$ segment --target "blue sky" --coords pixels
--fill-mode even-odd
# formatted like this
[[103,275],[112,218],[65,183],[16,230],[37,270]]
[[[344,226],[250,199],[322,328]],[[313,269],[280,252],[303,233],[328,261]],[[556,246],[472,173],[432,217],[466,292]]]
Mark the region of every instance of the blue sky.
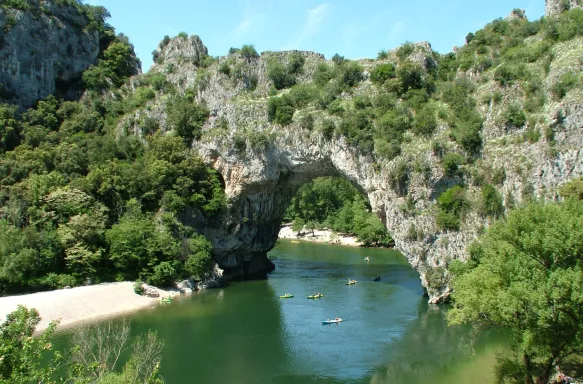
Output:
[[442,53],[451,52],[453,45],[462,45],[467,33],[479,29],[496,18],[507,16],[513,8],[525,9],[529,20],[539,19],[544,13],[544,0],[495,0],[483,1],[459,0],[273,0],[87,0],[88,3],[105,6],[111,13],[110,24],[129,37],[142,61],[144,72],[149,68],[152,60],[151,54],[164,35],[175,36],[181,31],[199,35],[212,56],[226,55],[230,47],[239,47],[244,44],[253,44],[258,51],[296,49],[313,51],[322,53],[328,58],[337,53],[351,59],[362,58],[374,58],[381,49],[391,50],[407,41],[429,41],[434,49]]

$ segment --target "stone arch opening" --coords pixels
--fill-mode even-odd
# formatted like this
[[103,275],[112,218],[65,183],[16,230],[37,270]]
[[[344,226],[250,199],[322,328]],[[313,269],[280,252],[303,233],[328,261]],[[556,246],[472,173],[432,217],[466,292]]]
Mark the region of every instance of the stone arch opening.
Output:
[[384,203],[389,196],[382,196],[390,191],[383,190],[382,173],[375,169],[374,159],[359,153],[342,141],[334,142],[314,142],[306,140],[299,144],[296,137],[284,141],[271,143],[261,150],[254,151],[250,149],[244,154],[238,153],[235,157],[232,148],[222,147],[216,143],[211,143],[205,148],[199,148],[199,152],[220,174],[225,183],[225,191],[229,201],[228,210],[219,218],[205,227],[205,235],[213,242],[215,259],[225,271],[225,276],[230,279],[239,279],[264,278],[274,267],[267,257],[267,253],[275,246],[286,209],[301,187],[312,180],[324,177],[337,177],[346,180],[362,194],[374,212],[390,231],[390,216]]
[[353,236],[366,246],[392,246],[391,237],[380,215],[373,213],[368,198],[363,191],[345,178],[333,176],[315,178],[301,186],[296,194],[292,199],[285,212],[283,225],[284,236],[300,236],[308,239],[317,231],[326,230],[319,233],[329,240],[329,232]]

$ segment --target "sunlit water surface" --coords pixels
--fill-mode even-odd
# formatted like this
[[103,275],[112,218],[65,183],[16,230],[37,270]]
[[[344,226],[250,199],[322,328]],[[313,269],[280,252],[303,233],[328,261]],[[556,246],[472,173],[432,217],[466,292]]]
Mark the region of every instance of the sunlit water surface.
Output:
[[[493,332],[473,341],[467,327],[447,327],[445,320],[446,307],[428,305],[417,275],[399,252],[382,249],[367,249],[283,241],[269,255],[275,257],[276,268],[268,280],[234,283],[223,289],[200,292],[170,304],[162,304],[153,309],[139,312],[131,316],[133,333],[138,334],[154,329],[165,342],[161,372],[168,384],[189,383],[422,383],[489,383],[496,350],[500,349],[502,336]],[[337,325],[322,325],[322,320],[340,316],[344,321]],[[308,300],[307,296],[317,292],[325,294],[322,299]],[[290,292],[296,297],[282,300],[280,295]],[[358,280],[354,286],[345,284],[350,277]],[[373,282],[374,276],[381,276],[381,282]],[[67,336],[60,335],[61,343]],[[367,255],[371,262],[363,261]]]

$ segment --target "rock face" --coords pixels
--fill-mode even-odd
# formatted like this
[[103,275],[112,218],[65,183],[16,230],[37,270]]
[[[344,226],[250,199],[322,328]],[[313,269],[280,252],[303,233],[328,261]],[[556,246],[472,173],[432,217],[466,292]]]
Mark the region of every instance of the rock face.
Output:
[[546,17],[557,15],[567,10],[574,8],[583,6],[583,0],[546,0],[545,13]]
[[[168,42],[159,54],[163,59],[153,69],[167,74],[167,78],[180,90],[195,89],[199,101],[206,103],[212,114],[204,128],[202,139],[193,143],[193,149],[218,171],[223,179],[229,207],[221,217],[198,225],[214,246],[214,256],[227,279],[262,277],[275,268],[266,255],[276,242],[284,213],[291,199],[302,185],[316,177],[337,176],[348,180],[367,196],[373,210],[387,227],[399,249],[419,275],[432,303],[446,300],[451,292],[447,276],[447,267],[452,260],[467,260],[466,248],[492,221],[474,209],[464,215],[460,231],[441,231],[436,224],[436,200],[441,193],[463,180],[446,174],[432,145],[435,140],[449,141],[447,127],[442,123],[433,139],[414,137],[404,141],[401,155],[390,161],[381,161],[349,144],[345,138],[329,139],[316,129],[305,129],[302,124],[303,117],[309,114],[314,118],[314,127],[320,127],[324,118],[339,123],[338,117],[310,108],[296,111],[291,124],[285,128],[268,122],[267,107],[271,83],[267,75],[267,63],[275,58],[285,65],[293,55],[301,55],[305,61],[303,72],[297,78],[298,83],[308,82],[317,66],[326,62],[323,56],[309,52],[265,52],[259,57],[246,58],[236,54],[221,58],[206,69],[197,64],[206,49],[197,37]],[[527,125],[517,130],[500,122],[505,108],[493,102],[481,103],[478,109],[484,120],[482,157],[476,166],[479,171],[498,171],[504,176],[487,181],[497,186],[507,209],[528,196],[551,200],[558,199],[557,188],[564,182],[583,174],[583,110],[581,94],[573,93],[560,102],[548,103],[541,111],[540,122],[550,122],[548,128],[553,134],[531,142],[523,138]],[[576,70],[578,61],[569,54],[580,42],[574,41],[560,47],[543,85],[547,89],[567,70]],[[365,73],[364,80],[349,94],[341,94],[340,99],[348,102],[352,96],[374,96],[379,90],[366,76],[374,67],[387,61],[397,62],[395,51],[388,58],[376,61],[360,61]],[[144,114],[158,118],[163,129],[170,130],[165,121],[165,103],[163,99],[154,102],[127,121],[120,123],[138,133],[139,115]],[[421,65],[424,71],[432,70],[434,59],[429,43],[414,44],[408,59]],[[482,86],[475,96],[479,101],[499,91],[502,100],[520,100],[515,87],[502,88],[492,81]],[[472,206],[478,206],[481,193],[478,177],[468,173],[463,179]],[[479,73],[458,74],[475,83]],[[530,128],[543,131],[545,125],[534,122]],[[201,219],[194,214],[182,219],[191,222]],[[250,87],[250,79],[255,77],[257,87]],[[185,49],[184,58],[179,54],[181,44]],[[231,68],[230,72],[218,69],[226,65]]]
[[35,0],[30,2],[34,11],[24,11],[12,8],[0,7],[0,102],[5,101],[25,107],[29,107],[36,101],[56,92],[66,96],[73,84],[80,79],[81,74],[92,64],[96,62],[99,52],[99,33],[89,27],[90,21],[84,13],[74,6],[60,5],[55,1],[45,1],[40,4]]

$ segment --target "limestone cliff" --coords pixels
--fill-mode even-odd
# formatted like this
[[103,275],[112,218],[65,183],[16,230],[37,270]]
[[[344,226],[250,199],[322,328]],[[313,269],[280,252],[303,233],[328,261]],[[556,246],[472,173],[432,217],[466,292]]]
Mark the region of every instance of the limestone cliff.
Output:
[[[161,44],[153,72],[164,74],[178,90],[195,89],[199,101],[204,102],[212,113],[200,140],[194,142],[194,149],[221,174],[229,202],[228,209],[220,218],[198,225],[213,243],[215,258],[228,277],[263,275],[274,267],[265,255],[275,244],[285,209],[300,186],[313,178],[323,176],[339,176],[347,179],[365,193],[372,207],[394,237],[396,245],[418,272],[432,303],[447,299],[450,292],[446,268],[453,259],[465,260],[467,247],[492,221],[474,209],[465,214],[459,231],[443,231],[436,224],[436,198],[454,184],[465,183],[474,208],[480,199],[479,179],[497,172],[503,176],[492,182],[504,198],[506,210],[529,196],[553,200],[558,198],[557,189],[563,182],[583,174],[583,92],[576,88],[559,101],[552,98],[550,88],[568,71],[581,71],[576,53],[583,41],[580,37],[553,47],[553,59],[542,82],[548,100],[527,124],[517,129],[504,122],[505,109],[513,103],[523,102],[525,96],[519,87],[502,87],[487,74],[477,71],[458,72],[458,77],[476,86],[475,98],[482,101],[477,109],[484,120],[482,156],[463,176],[447,175],[433,146],[436,141],[449,142],[451,135],[446,122],[441,120],[433,138],[419,138],[411,135],[404,141],[401,155],[389,161],[380,161],[371,153],[354,146],[345,137],[327,138],[320,130],[304,128],[304,116],[312,116],[314,126],[321,126],[325,119],[335,121],[339,118],[311,106],[296,111],[290,125],[283,127],[269,122],[267,108],[269,94],[285,94],[287,90],[275,92],[267,72],[270,61],[276,60],[286,65],[299,55],[305,63],[302,72],[297,75],[297,83],[309,82],[318,65],[327,62],[322,55],[306,52],[266,52],[256,57],[234,53],[203,66],[207,50],[198,37],[179,37]],[[380,64],[397,61],[398,51],[393,51],[383,60],[362,60],[358,63],[364,68],[363,78],[352,92],[340,95],[341,104],[348,105],[354,97],[376,95],[379,89],[370,81],[370,73]],[[145,115],[158,118],[161,128],[170,130],[165,121],[165,107],[171,100],[168,95],[161,95],[155,101],[120,123],[120,127],[133,129],[139,134],[140,118]],[[426,73],[434,68],[436,59],[428,42],[411,45],[406,53],[407,61],[420,64]],[[528,130],[539,132],[545,130],[545,138],[525,139]],[[201,220],[197,213],[185,213],[185,221]],[[406,174],[403,179],[394,176],[404,169]]]
[[567,10],[577,7],[583,6],[583,1],[579,0],[546,0],[545,9],[545,15],[548,17],[557,15]]
[[32,0],[26,3],[26,9],[13,8],[4,4],[0,6],[0,102],[5,101],[25,107],[31,106],[35,101],[56,93],[66,95],[88,67],[96,62],[100,52],[99,35],[81,5],[75,6],[56,1],[44,1]]

